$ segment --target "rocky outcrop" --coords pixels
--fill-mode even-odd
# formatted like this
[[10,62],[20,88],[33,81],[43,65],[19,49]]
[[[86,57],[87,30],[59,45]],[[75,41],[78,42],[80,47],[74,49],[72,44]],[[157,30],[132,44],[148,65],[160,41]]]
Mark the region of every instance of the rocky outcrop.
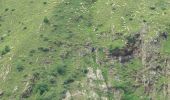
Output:
[[[102,72],[98,67],[96,70],[90,67],[88,69],[87,77],[86,75],[86,80],[82,82],[78,82],[78,84],[76,85],[81,84],[81,88],[83,89],[75,90],[68,90],[65,95],[65,98],[62,100],[69,100],[73,99],[78,100],[81,98],[81,100],[85,100],[90,99],[97,100],[101,99],[99,100],[108,100],[107,94],[108,90],[108,88],[104,78],[102,74]],[[102,93],[102,95],[100,94],[98,93]]]

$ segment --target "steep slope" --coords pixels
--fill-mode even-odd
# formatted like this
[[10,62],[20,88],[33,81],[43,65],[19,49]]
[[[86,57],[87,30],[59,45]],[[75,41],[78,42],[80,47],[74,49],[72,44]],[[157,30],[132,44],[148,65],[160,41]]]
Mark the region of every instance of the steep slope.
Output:
[[53,0],[14,0],[0,0],[0,48],[1,52],[0,67],[0,99],[5,100],[13,99],[14,100],[22,99],[31,100],[72,100],[125,100],[166,100],[170,99],[169,88],[169,57],[170,48],[168,44],[170,42],[169,38],[170,26],[169,18],[170,12],[170,2],[167,0],[140,0],[140,2],[135,0]]

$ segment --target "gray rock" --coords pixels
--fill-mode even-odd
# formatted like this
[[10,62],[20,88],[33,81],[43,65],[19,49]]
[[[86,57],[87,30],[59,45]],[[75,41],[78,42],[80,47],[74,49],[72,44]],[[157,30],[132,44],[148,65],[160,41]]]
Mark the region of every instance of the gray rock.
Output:
[[0,95],[1,97],[4,93],[1,89],[0,91]]

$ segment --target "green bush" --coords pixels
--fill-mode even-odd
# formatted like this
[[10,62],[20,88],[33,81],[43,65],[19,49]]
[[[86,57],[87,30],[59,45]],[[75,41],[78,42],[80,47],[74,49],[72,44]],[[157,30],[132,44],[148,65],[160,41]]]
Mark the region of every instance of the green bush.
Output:
[[65,86],[67,84],[73,83],[75,80],[72,78],[70,78],[64,81]]
[[45,52],[49,52],[51,50],[49,48],[39,47],[38,50]]
[[10,52],[10,47],[9,46],[5,46],[5,50],[6,52]]
[[48,81],[52,84],[55,84],[56,82],[55,78],[52,78]]
[[48,2],[43,2],[44,5],[48,4],[46,3]]
[[55,77],[57,77],[57,75],[65,75],[66,73],[66,66],[62,65],[62,66],[57,67],[53,69],[51,74]]
[[28,27],[24,27],[23,30],[26,30],[27,28]]
[[47,24],[49,23],[49,20],[46,16],[43,21],[46,25]]
[[24,66],[22,65],[17,65],[16,69],[17,69],[18,72],[20,72],[24,70]]
[[42,95],[49,90],[48,85],[44,83],[40,83],[42,84],[38,84],[36,87],[36,92],[39,92],[40,95]]
[[35,53],[37,51],[35,50],[31,50],[30,53]]
[[8,11],[9,9],[10,8],[6,8],[5,11]]
[[151,5],[150,10],[155,10],[157,8],[153,6],[152,7]]
[[10,53],[10,49],[11,50],[9,46],[5,46],[4,50],[2,50],[1,55],[4,55],[8,53],[9,51]]
[[88,69],[82,69],[82,71],[85,75],[86,74],[88,73]]
[[3,50],[1,53],[1,55],[5,55],[7,53]]
[[64,75],[66,72],[65,68],[63,67],[59,67],[57,70],[57,71],[60,75]]

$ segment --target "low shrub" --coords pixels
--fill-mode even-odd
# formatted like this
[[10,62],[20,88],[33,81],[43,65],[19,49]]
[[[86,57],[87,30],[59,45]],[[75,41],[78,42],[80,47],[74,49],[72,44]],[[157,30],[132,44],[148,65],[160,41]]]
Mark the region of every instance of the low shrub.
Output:
[[24,66],[22,65],[17,65],[16,68],[17,71],[20,72],[24,70]]
[[72,78],[70,78],[64,81],[65,86],[67,84],[73,83],[75,80]]
[[10,49],[11,50],[9,46],[5,46],[4,50],[2,50],[1,55],[4,55],[8,53],[9,51],[10,53]]
[[43,21],[46,25],[47,24],[49,23],[49,20],[46,16]]
[[45,52],[49,52],[51,50],[49,48],[39,47],[38,50]]
[[36,92],[37,92],[41,95],[43,95],[46,91],[50,90],[49,89],[48,85],[44,83],[41,83],[37,85],[36,88]]

